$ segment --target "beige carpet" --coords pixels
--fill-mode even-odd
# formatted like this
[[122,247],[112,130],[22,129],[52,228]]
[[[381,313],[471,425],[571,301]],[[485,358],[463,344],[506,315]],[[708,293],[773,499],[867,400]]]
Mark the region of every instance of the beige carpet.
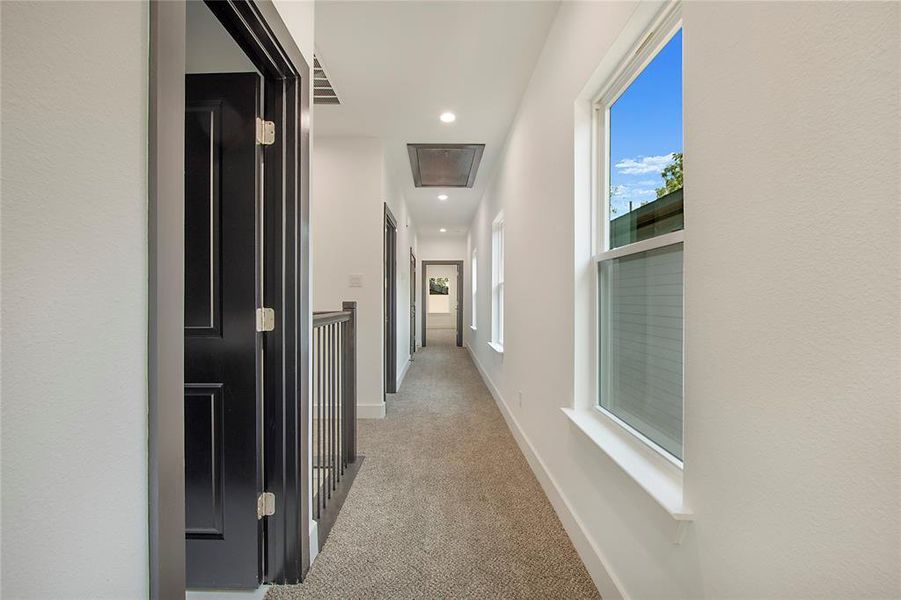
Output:
[[272,587],[268,600],[306,599],[545,598],[576,599],[600,597],[466,351],[453,345],[453,330],[445,335],[430,337],[429,347],[418,352],[399,393],[388,397],[387,419],[360,421],[358,444],[366,458],[328,540],[302,585]]

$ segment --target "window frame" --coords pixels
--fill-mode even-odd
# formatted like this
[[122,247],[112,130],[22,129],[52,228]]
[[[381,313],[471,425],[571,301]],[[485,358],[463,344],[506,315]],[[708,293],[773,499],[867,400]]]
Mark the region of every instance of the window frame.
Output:
[[497,352],[503,353],[504,343],[504,292],[505,286],[504,263],[505,246],[504,215],[502,210],[492,222],[492,286],[491,290],[492,300],[491,325],[491,333],[489,345]]
[[473,248],[471,256],[470,268],[471,270],[471,322],[470,327],[473,331],[477,330],[477,302],[478,280],[478,266],[477,249]]
[[[602,386],[610,384],[600,380],[600,363],[602,338],[601,331],[602,318],[599,293],[601,263],[655,249],[682,244],[684,250],[684,229],[610,249],[610,218],[610,109],[683,26],[680,3],[673,3],[648,32],[643,35],[636,49],[623,61],[592,101],[592,164],[591,175],[593,226],[591,262],[594,294],[592,343],[596,359],[592,384],[593,392],[592,410],[607,418],[681,470],[684,466],[684,435],[683,440],[683,459],[678,458],[601,405]],[[684,374],[684,341],[683,337],[683,385],[682,402],[683,418],[685,413]],[[683,313],[683,332],[685,324]]]

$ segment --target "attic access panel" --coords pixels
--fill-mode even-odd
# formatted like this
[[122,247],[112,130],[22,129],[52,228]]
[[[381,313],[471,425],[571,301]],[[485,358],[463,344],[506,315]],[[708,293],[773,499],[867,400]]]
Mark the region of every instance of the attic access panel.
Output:
[[408,150],[415,187],[473,187],[480,162],[484,149],[484,144],[408,144]]

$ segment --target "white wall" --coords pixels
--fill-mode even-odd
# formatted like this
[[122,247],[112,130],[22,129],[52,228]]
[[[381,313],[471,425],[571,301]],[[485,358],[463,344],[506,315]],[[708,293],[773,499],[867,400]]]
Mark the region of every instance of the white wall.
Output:
[[148,595],[147,334],[147,282],[148,6],[146,2],[95,3],[2,2],[2,41],[2,320],[2,597],[7,598],[140,598]]
[[[634,3],[563,3],[516,117],[494,180],[469,231],[479,257],[479,330],[466,341],[500,394],[514,428],[598,586],[607,597],[896,597],[901,595],[901,416],[899,298],[901,155],[901,5],[841,3],[686,3],[684,11],[686,223],[685,242],[685,497],[696,518],[681,546],[672,543],[676,523],[625,473],[569,424],[559,408],[591,402],[574,383],[573,365],[584,361],[585,292],[590,278],[588,207],[573,178],[588,165],[584,131],[574,137],[574,102],[634,12]],[[489,350],[491,222],[500,208],[505,214],[507,307],[504,356]]]
[[[311,217],[313,310],[317,311],[338,310],[345,300],[357,300],[357,400],[361,416],[377,416],[384,413],[383,388],[383,287],[382,283],[383,207],[383,147],[381,141],[374,138],[344,138],[322,137],[316,139],[312,162]],[[349,287],[350,274],[359,274],[362,278],[362,287]]]
[[418,249],[419,253],[417,257],[419,261],[438,260],[464,260],[466,257],[466,236],[440,235],[442,236],[420,236],[418,240],[419,244]]
[[[415,245],[415,231],[403,196],[396,193],[385,173],[383,143],[374,137],[316,137],[312,161],[311,224],[313,271],[313,310],[333,310],[339,308],[343,300],[356,300],[358,304],[358,414],[363,418],[384,416],[383,379],[383,240],[384,206],[386,201],[397,221],[396,259],[397,313],[397,378],[401,381],[409,361],[409,248]],[[350,274],[362,274],[362,287],[349,287]]]

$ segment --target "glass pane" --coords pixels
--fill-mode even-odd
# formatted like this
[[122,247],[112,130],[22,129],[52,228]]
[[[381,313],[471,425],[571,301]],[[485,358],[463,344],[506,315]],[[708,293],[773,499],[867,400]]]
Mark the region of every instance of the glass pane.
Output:
[[504,341],[504,284],[500,283],[498,286],[498,323],[497,342],[503,345]]
[[609,191],[610,249],[653,237],[683,228],[682,167],[683,145],[682,98],[682,31],[679,30],[609,109],[610,161],[608,165],[610,186]]
[[599,300],[600,366],[599,381],[600,405],[643,435],[677,458],[682,458],[683,375],[682,351],[683,347],[683,312],[682,243],[606,261],[599,263]]

